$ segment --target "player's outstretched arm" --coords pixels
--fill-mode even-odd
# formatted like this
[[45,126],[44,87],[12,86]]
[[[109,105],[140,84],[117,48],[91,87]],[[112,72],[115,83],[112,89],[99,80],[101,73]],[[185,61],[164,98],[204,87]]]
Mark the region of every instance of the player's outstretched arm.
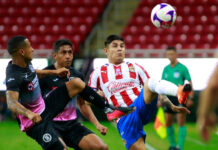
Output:
[[207,86],[204,91],[202,91],[200,95],[199,104],[197,112],[197,125],[202,137],[204,141],[208,141],[210,137],[210,130],[214,128],[215,128],[217,122],[216,121],[216,113],[215,111],[218,106],[218,91],[217,93],[218,85],[218,64],[215,70],[210,78]]
[[13,113],[23,115],[30,119],[31,120],[35,123],[37,123],[41,121],[42,119],[40,115],[33,112],[23,106],[18,102],[19,94],[19,93],[15,91],[11,91],[10,90],[6,91],[6,97],[7,101],[8,109],[12,111]]
[[89,104],[86,103],[82,98],[78,98],[77,103],[79,107],[80,111],[84,117],[92,123],[102,135],[106,135],[108,129],[106,128],[108,127],[106,127],[99,123],[99,122],[95,116],[92,110],[89,105]]
[[69,69],[62,67],[64,68],[60,68],[55,70],[40,70],[36,69],[36,71],[38,78],[42,78],[50,75],[56,75],[60,77],[65,77],[65,76],[69,77],[70,74]]
[[172,111],[179,113],[185,113],[190,114],[190,112],[186,107],[176,106],[169,100],[167,96],[163,95],[158,95],[161,97],[159,99],[162,105],[164,105],[172,109]]

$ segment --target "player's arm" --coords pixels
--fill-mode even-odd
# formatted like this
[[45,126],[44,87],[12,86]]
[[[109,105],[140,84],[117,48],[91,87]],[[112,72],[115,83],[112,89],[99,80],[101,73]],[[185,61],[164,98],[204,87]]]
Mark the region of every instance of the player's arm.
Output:
[[159,100],[161,104],[162,105],[166,106],[170,108],[175,112],[182,113],[186,113],[190,114],[190,112],[186,107],[182,107],[176,106],[169,100],[167,96],[163,95],[159,95]]
[[86,103],[82,98],[78,98],[77,103],[79,107],[80,111],[84,117],[92,123],[98,130],[102,135],[106,135],[108,128],[102,125],[101,125],[95,116],[92,110],[89,105],[89,104]]
[[201,133],[202,138],[206,141],[208,141],[210,137],[210,130],[214,128],[216,125],[216,111],[215,111],[218,105],[218,91],[217,93],[218,85],[218,64],[215,70],[210,78],[207,86],[204,91],[201,92],[200,96],[198,109],[197,114],[198,114],[197,123],[199,129]]
[[9,90],[7,91],[6,92],[6,96],[8,109],[12,111],[13,113],[18,114],[25,116],[31,120],[35,123],[37,123],[41,121],[42,119],[40,115],[33,112],[26,108],[18,102],[19,96],[19,92],[15,91],[11,91]]
[[36,69],[36,71],[38,78],[42,78],[46,76],[52,75],[56,75],[60,77],[63,77],[67,75],[68,78],[70,74],[69,69],[62,67],[64,68],[61,68],[53,70],[40,70]]

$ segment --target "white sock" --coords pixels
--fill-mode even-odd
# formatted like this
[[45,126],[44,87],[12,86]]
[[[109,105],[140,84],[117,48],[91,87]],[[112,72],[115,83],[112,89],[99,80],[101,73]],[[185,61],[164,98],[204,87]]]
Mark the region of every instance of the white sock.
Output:
[[168,95],[173,96],[177,96],[177,94],[178,86],[177,86],[174,84],[168,81],[164,80],[158,80],[153,78],[149,78],[148,81],[148,86],[151,91],[158,94]]

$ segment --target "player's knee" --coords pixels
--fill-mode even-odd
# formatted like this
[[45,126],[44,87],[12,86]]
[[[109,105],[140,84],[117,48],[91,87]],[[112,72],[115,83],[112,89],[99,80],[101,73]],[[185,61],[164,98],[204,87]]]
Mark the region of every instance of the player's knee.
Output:
[[108,148],[106,144],[102,143],[103,144],[98,144],[96,148],[94,149],[97,150],[108,150]]
[[56,142],[50,146],[47,150],[67,150],[67,147],[62,144],[62,143],[58,141]]
[[159,81],[157,79],[153,78],[149,78],[147,84],[147,85],[150,91],[151,90],[152,92],[156,92],[156,89]]
[[80,91],[82,91],[85,87],[85,83],[79,78],[74,78],[68,82],[70,82],[70,84],[71,88],[76,89]]

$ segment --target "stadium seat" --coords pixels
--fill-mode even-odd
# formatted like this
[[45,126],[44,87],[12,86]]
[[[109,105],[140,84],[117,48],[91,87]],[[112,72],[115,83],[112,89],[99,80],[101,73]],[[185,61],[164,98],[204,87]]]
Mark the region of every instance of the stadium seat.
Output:
[[[4,42],[8,40],[8,38],[16,34],[20,34],[24,35],[28,37],[34,42],[33,44],[35,49],[39,49],[43,48],[48,49],[52,49],[52,43],[58,38],[63,38],[63,37],[71,39],[75,45],[76,51],[78,51],[79,45],[85,41],[86,37],[90,32],[92,27],[96,23],[104,8],[109,1],[110,0],[72,0],[68,1],[62,0],[31,0],[27,1],[19,0],[0,0],[0,31],[1,35],[0,42]],[[4,44],[1,44],[1,48],[5,49]]]
[[157,1],[151,0],[141,0],[138,6],[134,12],[132,17],[129,21],[128,25],[124,29],[122,33],[125,39],[128,38],[128,43],[127,48],[132,48],[137,47],[137,49],[148,49],[152,48],[157,49],[161,48],[165,49],[167,45],[174,45],[180,49],[212,49],[217,48],[218,34],[218,0],[178,0],[174,1],[168,0],[163,1],[172,5],[176,8],[177,16],[176,20],[175,25],[170,28],[165,30],[154,27],[150,20],[150,14],[151,10],[157,3]]

